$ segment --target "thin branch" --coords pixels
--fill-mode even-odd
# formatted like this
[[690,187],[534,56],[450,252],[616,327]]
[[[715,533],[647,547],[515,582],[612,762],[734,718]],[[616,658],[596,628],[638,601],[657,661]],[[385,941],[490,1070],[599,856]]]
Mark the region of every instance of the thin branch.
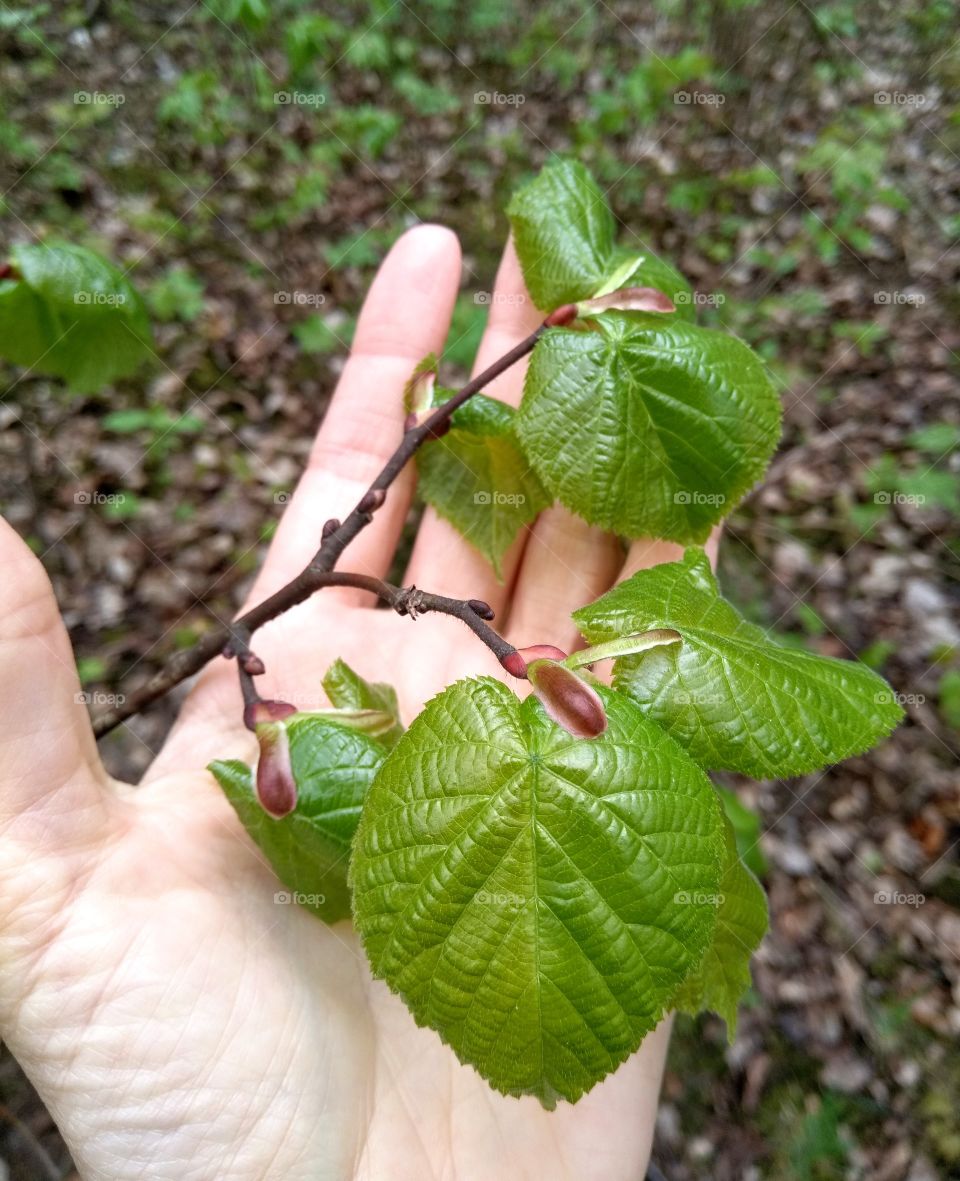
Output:
[[531,351],[546,328],[569,321],[575,309],[564,307],[551,314],[536,330],[465,385],[425,421],[406,430],[399,445],[349,515],[342,522],[330,521],[323,527],[321,545],[310,563],[292,580],[230,625],[215,627],[190,648],[174,654],[148,684],[93,720],[94,735],[101,737],[194,674],[219,655],[237,656],[243,677],[244,698],[257,695],[249,680],[263,670],[263,665],[249,648],[250,637],[262,626],[327,586],[352,586],[370,590],[403,614],[415,615],[432,611],[458,617],[500,658],[515,651],[470,605],[470,601],[452,599],[411,588],[398,588],[363,575],[333,570],[345,548],[372,521],[374,512],[382,505],[386,492],[419,447],[447,423],[455,410]]

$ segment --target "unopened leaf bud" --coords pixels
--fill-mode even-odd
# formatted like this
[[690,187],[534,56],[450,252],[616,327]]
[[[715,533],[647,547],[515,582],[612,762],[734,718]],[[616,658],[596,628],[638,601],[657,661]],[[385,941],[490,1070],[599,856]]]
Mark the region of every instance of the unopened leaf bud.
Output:
[[259,723],[255,728],[260,752],[256,775],[256,793],[261,806],[270,816],[279,819],[287,815],[295,809],[297,802],[297,789],[291,762],[288,729],[283,721]]
[[495,612],[488,603],[477,599],[471,599],[467,601],[467,606],[477,615],[481,618],[487,621],[492,621],[495,617]]
[[359,512],[363,514],[370,514],[374,512],[382,506],[386,497],[386,491],[382,488],[370,489],[361,499],[357,507]]
[[323,524],[321,535],[321,540],[325,540],[333,533],[340,528],[341,524],[340,520],[336,518],[330,518]]
[[596,738],[606,730],[608,722],[602,700],[594,688],[575,672],[551,659],[538,659],[528,663],[527,674],[535,694],[552,720],[575,737],[585,739]]
[[646,287],[626,287],[603,296],[599,296],[580,302],[577,306],[577,316],[582,317],[601,312],[614,310],[662,313],[673,313],[676,309],[674,303],[669,297],[654,288]]

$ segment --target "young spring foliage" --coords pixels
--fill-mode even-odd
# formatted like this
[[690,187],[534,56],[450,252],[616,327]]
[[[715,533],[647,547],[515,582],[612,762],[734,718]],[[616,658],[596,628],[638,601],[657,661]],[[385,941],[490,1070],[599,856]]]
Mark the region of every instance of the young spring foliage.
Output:
[[[715,790],[705,772],[722,768],[765,778],[805,773],[864,750],[890,731],[902,714],[885,682],[864,666],[787,648],[725,602],[702,549],[692,547],[681,560],[638,573],[573,616],[592,648],[565,656],[546,637],[500,662],[534,690],[525,700],[490,677],[462,680],[441,691],[404,731],[392,688],[366,682],[339,660],[322,681],[332,708],[308,714],[265,702],[257,773],[237,761],[211,766],[241,819],[285,883],[329,922],[352,914],[374,972],[401,996],[418,1023],[430,1027],[499,1092],[536,1095],[545,1106],[576,1100],[621,1063],[669,1009],[714,1010],[734,1029],[738,1004],[750,981],[749,962],[767,924],[757,819],[729,792]],[[416,452],[420,493],[499,569],[505,550],[554,497],[591,522],[621,533],[699,542],[761,474],[779,438],[779,405],[759,361],[741,341],[696,325],[688,286],[662,259],[616,245],[615,221],[599,189],[580,164],[553,164],[513,197],[508,210],[527,287],[541,308],[575,303],[535,340],[519,410],[475,394]],[[430,356],[417,367],[406,390],[407,428],[423,425],[452,394],[436,385],[438,362]],[[613,688],[596,683],[589,666],[614,658]]]
[[82,392],[94,391],[120,377],[134,373],[152,350],[152,335],[142,299],[124,273],[93,251],[71,244],[16,245],[11,251],[8,276],[0,281],[0,356],[18,365],[63,378],[72,389]]

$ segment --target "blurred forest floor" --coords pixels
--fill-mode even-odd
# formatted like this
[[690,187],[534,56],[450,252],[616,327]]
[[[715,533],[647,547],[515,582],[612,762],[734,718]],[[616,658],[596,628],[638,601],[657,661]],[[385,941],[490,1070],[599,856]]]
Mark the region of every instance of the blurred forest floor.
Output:
[[[126,268],[147,298],[157,332],[153,370],[94,397],[70,395],[54,382],[11,372],[0,406],[0,508],[40,555],[54,582],[93,704],[149,678],[165,657],[235,608],[294,483],[347,350],[359,302],[385,249],[406,226],[426,218],[451,224],[465,244],[464,286],[444,363],[450,380],[468,370],[505,231],[504,202],[514,185],[555,153],[577,155],[594,170],[625,227],[684,271],[699,294],[702,321],[735,330],[763,354],[784,396],[786,437],[765,484],[732,514],[720,564],[726,591],[750,617],[826,654],[860,658],[889,677],[909,717],[888,743],[838,769],[779,784],[726,781],[761,818],[772,923],[733,1045],[715,1018],[677,1023],[653,1158],[668,1181],[749,1181],[755,1179],[926,1181],[960,1176],[960,870],[960,399],[958,393],[960,226],[960,43],[953,0],[740,0],[518,5],[503,1],[308,5],[300,0],[42,3],[0,2],[0,209],[5,243],[61,236],[100,249]],[[0,1060],[0,1179],[68,1178],[72,1167],[53,1125],[8,1054]],[[111,771],[136,778],[158,747],[178,701],[174,695],[102,744]]]

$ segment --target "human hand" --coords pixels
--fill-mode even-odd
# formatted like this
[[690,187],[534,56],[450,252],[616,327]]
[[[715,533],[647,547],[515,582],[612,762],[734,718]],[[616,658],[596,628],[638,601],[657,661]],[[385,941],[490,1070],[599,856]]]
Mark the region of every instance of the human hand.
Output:
[[[657,1029],[624,1065],[575,1105],[545,1112],[534,1098],[510,1099],[493,1092],[371,975],[350,925],[327,926],[305,911],[274,904],[276,880],[205,767],[212,758],[255,758],[257,744],[243,727],[235,666],[218,659],[200,678],[163,750],[138,790],[110,781],[98,758],[65,631],[43,568],[10,528],[0,526],[0,1031],[51,1109],[85,1178],[195,1181],[510,1179],[632,1180],[642,1176],[648,1154],[668,1030]],[[300,485],[286,512],[250,601],[260,601],[303,567],[316,548],[320,524],[353,506],[397,443],[403,422],[401,388],[421,356],[443,347],[461,272],[454,235],[435,226],[407,233],[390,252],[365,303],[352,352]],[[677,557],[678,546],[635,542],[625,563],[618,542],[555,506],[513,547],[500,585],[483,559],[430,511],[424,517],[405,580],[441,594],[487,600],[496,611],[498,628],[517,646],[546,641],[568,650],[577,640],[569,614],[634,569]],[[366,592],[327,588],[257,633],[256,649],[269,670],[260,682],[270,697],[319,705],[317,685],[331,661],[341,655],[364,676],[395,683],[406,722],[444,685],[469,674],[503,675],[491,653],[457,620],[431,614],[413,622],[373,608]],[[539,323],[509,248],[498,277],[477,370],[499,357]],[[350,569],[384,577],[391,563],[413,491],[413,473],[407,470],[348,553]],[[520,398],[522,365],[491,384],[489,394],[515,403]]]

